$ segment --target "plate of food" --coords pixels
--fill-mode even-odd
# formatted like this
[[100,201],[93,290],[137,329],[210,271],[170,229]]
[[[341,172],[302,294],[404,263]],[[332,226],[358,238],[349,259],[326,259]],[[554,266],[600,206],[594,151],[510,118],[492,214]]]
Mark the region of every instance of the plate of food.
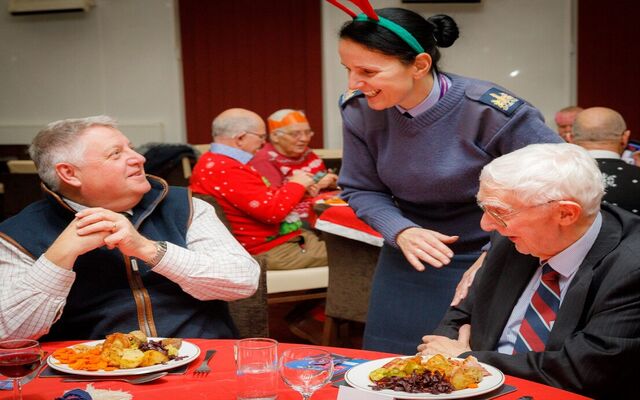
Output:
[[351,386],[360,390],[367,391],[399,399],[459,399],[476,396],[493,391],[503,385],[505,378],[503,373],[495,367],[479,362],[472,356],[465,359],[451,358],[439,354],[431,356],[393,357],[370,361],[356,366],[348,370],[345,376],[345,381]]
[[315,204],[325,204],[333,206],[348,206],[348,203],[342,199],[338,197],[329,197],[331,198],[320,199],[315,202]]
[[96,376],[116,376],[145,374],[172,369],[189,363],[198,357],[200,350],[198,346],[182,339],[172,338],[147,337],[141,331],[134,331],[127,334],[123,333],[115,333],[107,336],[105,340],[91,341],[55,350],[47,359],[47,364],[52,368],[58,371],[77,375]]

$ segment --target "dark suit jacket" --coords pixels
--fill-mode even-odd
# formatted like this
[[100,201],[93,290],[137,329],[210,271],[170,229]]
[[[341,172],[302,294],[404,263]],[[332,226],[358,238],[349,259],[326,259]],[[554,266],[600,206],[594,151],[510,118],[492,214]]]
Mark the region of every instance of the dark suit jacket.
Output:
[[640,218],[619,208],[602,205],[603,224],[595,242],[576,274],[565,296],[544,352],[532,352],[514,355],[505,355],[494,350],[514,306],[539,264],[538,258],[518,253],[511,241],[496,234],[492,239],[492,247],[470,290],[469,295],[458,307],[450,308],[434,334],[457,338],[459,326],[471,323],[471,352],[460,356],[471,354],[480,360],[498,368],[507,374],[539,382],[597,398],[625,398],[637,396],[634,390],[640,357]]

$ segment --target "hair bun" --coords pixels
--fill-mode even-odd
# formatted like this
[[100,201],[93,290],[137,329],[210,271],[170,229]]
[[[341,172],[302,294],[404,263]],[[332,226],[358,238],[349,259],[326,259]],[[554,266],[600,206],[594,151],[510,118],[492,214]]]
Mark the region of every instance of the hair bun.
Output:
[[450,16],[441,14],[431,16],[427,20],[435,26],[434,32],[434,36],[437,42],[437,46],[443,48],[450,47],[456,41],[459,36],[459,32],[457,24]]

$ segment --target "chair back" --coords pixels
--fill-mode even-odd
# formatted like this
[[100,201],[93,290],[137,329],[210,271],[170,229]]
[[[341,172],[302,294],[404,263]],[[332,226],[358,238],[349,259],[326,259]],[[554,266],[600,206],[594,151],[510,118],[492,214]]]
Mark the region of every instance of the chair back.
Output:
[[14,160],[7,161],[6,165],[10,172],[0,172],[0,183],[2,187],[0,218],[1,221],[18,213],[26,206],[45,197],[41,189],[41,181],[38,175],[33,161],[29,160]]
[[[269,337],[268,320],[267,289],[266,276],[266,261],[263,257],[257,256],[255,258],[258,262],[260,266],[260,276],[258,289],[251,297],[234,301],[228,302],[230,313],[239,332],[241,338],[256,337]],[[212,195],[193,193],[193,196],[207,202],[213,206],[219,219],[230,231],[230,225],[222,208]]]

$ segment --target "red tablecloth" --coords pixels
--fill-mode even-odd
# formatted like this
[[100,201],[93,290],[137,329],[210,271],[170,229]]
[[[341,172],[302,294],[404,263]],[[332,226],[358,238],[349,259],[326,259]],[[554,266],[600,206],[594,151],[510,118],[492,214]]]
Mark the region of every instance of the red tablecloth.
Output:
[[[189,367],[188,371],[182,375],[170,375],[147,384],[137,385],[116,381],[92,383],[95,388],[127,391],[133,395],[135,400],[160,400],[235,399],[236,388],[235,369],[233,350],[233,340],[214,340],[193,339],[188,340],[203,349],[201,355]],[[507,376],[506,383],[518,388],[517,391],[500,397],[501,400],[513,400],[526,395],[542,400],[577,400],[586,398],[565,391],[513,377]],[[64,391],[76,388],[86,388],[87,382],[63,383],[60,378],[37,378],[23,387],[24,400],[51,400],[63,394]],[[326,347],[329,351],[348,356],[368,359],[387,358],[391,354],[352,349]],[[204,356],[205,349],[215,348],[217,352],[210,363],[212,371],[207,377],[195,377],[191,371],[197,367]],[[338,389],[331,386],[327,386],[315,393],[311,400],[327,400],[336,398]],[[284,383],[280,382],[278,400],[300,400],[300,395],[287,387]],[[43,343],[43,349],[51,352],[57,348],[69,345],[76,342]],[[11,393],[3,390],[0,394],[0,399],[11,399]],[[281,343],[278,351],[299,345]]]
[[315,228],[329,233],[381,247],[383,243],[382,235],[369,226],[365,222],[358,218],[352,208],[347,205],[341,206],[335,206],[330,207],[322,212],[315,222]]

